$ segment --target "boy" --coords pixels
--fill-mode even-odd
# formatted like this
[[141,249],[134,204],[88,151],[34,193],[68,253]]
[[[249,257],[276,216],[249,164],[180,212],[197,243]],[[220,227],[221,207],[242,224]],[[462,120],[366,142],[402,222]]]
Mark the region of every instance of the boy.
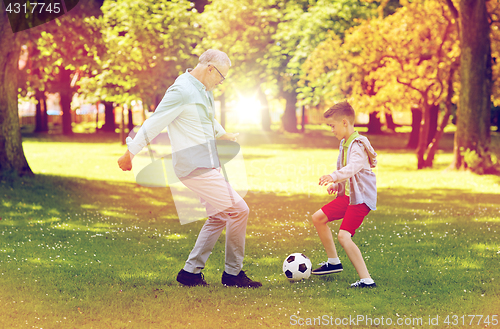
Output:
[[332,234],[327,222],[343,218],[338,234],[339,241],[360,277],[360,281],[350,284],[352,288],[376,287],[375,283],[368,272],[365,262],[357,245],[352,241],[352,237],[363,222],[364,217],[372,210],[376,209],[377,192],[376,187],[376,178],[371,169],[376,166],[376,154],[367,138],[360,135],[354,128],[355,113],[349,102],[345,101],[335,105],[324,113],[327,122],[336,138],[340,140],[339,156],[337,162],[337,170],[331,174],[320,177],[319,184],[323,186],[330,184],[327,189],[329,194],[337,193],[337,198],[324,206],[313,215],[312,219],[328,257],[329,261],[319,264],[323,266],[312,271],[313,275],[321,275],[339,272],[344,269],[338,257]]

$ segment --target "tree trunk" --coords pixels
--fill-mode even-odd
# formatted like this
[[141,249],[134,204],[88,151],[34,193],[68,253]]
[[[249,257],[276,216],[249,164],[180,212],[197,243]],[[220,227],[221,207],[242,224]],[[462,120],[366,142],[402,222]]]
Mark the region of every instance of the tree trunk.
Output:
[[438,126],[439,112],[440,108],[439,104],[434,104],[430,106],[429,111],[429,130],[426,147],[431,143],[435,136],[437,131]]
[[422,112],[419,108],[415,107],[411,107],[412,119],[412,128],[410,133],[410,137],[407,146],[407,148],[412,149],[417,149],[420,133],[420,129],[422,118]]
[[35,117],[35,128],[34,132],[48,132],[48,118],[46,106],[46,99],[45,92],[41,91],[42,90],[37,90],[36,93],[36,97],[37,101]]
[[128,123],[127,127],[129,131],[129,132],[133,130],[134,126],[133,120],[133,116],[132,105],[129,105],[128,108]]
[[392,114],[390,113],[385,112],[385,116],[387,128],[390,130],[395,131],[396,127],[395,123],[394,122]]
[[71,70],[61,69],[59,75],[58,90],[60,94],[60,102],[62,110],[62,131],[63,135],[69,135],[73,133],[72,128],[71,104],[73,95],[73,91],[71,87]]
[[96,128],[96,134],[99,130],[99,113],[100,101],[97,101],[95,105],[96,107],[96,122],[95,120],[96,125],[95,130]]
[[23,151],[18,112],[18,83],[17,79],[18,73],[18,64],[22,40],[25,36],[24,32],[13,33],[7,17],[7,12],[0,12],[0,118],[0,177],[7,176],[13,174],[18,176],[29,175],[34,175],[28,164]]
[[306,118],[306,109],[305,105],[302,105],[301,110],[302,110],[301,117],[301,133],[303,133],[305,132]]
[[286,103],[285,110],[282,119],[283,126],[286,132],[298,133],[297,125],[296,106],[297,98],[297,94],[293,91],[291,92],[284,92]]
[[428,146],[426,153],[425,167],[433,168],[433,162],[434,158],[439,146],[439,142],[442,137],[444,133],[444,129],[447,125],[449,121],[451,114],[451,101],[450,105],[446,105],[445,112],[441,124],[437,130],[435,136],[431,142]]
[[271,119],[267,97],[262,89],[262,85],[261,84],[258,88],[257,92],[257,96],[261,104],[261,118],[262,130],[265,131],[270,132],[271,130]]
[[445,112],[441,123],[438,128],[432,141],[428,146],[427,152],[427,156],[425,162],[427,167],[432,167],[434,158],[436,153],[438,149],[439,142],[444,133],[444,128],[448,125],[449,119],[451,115],[452,109],[452,103],[451,101],[453,97],[453,77],[455,72],[455,68],[452,68],[450,71],[447,83],[448,83],[447,97],[445,103]]
[[102,103],[104,104],[105,108],[105,121],[102,127],[101,128],[102,131],[111,132],[115,132],[116,127],[115,120],[115,115],[113,109],[113,103],[111,102],[103,101]]
[[125,125],[125,107],[123,104],[121,107],[121,113],[120,132],[120,140],[122,145],[126,145]]
[[[419,165],[417,169],[421,169],[427,167],[426,152],[427,148],[433,140],[437,132],[439,112],[439,105],[431,105],[424,109],[424,113],[426,113],[426,117],[424,117],[421,110],[415,107],[411,109],[412,113],[412,130],[410,134],[410,138],[406,148],[413,149],[417,149],[416,151]],[[423,137],[421,133],[426,133],[427,138]]]
[[424,106],[422,116],[423,119],[420,126],[419,141],[416,152],[417,156],[417,169],[421,169],[425,168],[425,157],[424,159],[426,149],[428,144],[428,139],[430,127],[431,110],[429,109],[433,106],[427,104],[427,99],[424,99]]
[[469,167],[463,157],[463,151],[474,151],[477,155],[479,160],[471,170],[478,173],[483,173],[489,170],[488,165],[492,163],[489,153],[490,136],[491,84],[492,76],[491,49],[489,35],[490,30],[488,20],[485,0],[460,0],[460,41],[461,49],[460,66],[461,88],[457,114],[458,120],[455,138],[453,167],[457,169],[465,169]]
[[379,116],[378,118],[378,113],[380,112],[372,112],[369,114],[368,133],[373,134],[381,134],[382,132],[382,126]]

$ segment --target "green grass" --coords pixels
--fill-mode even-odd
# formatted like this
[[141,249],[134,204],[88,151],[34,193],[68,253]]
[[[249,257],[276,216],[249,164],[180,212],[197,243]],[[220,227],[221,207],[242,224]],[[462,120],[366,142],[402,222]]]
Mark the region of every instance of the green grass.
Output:
[[[421,318],[423,327],[429,327],[429,318],[439,317],[439,327],[445,327],[446,315],[457,315],[469,328],[470,315],[500,315],[500,176],[478,176],[468,173],[444,171],[451,160],[452,136],[446,135],[433,169],[417,171],[415,154],[403,148],[408,134],[368,136],[379,154],[378,179],[378,210],[370,213],[354,238],[364,255],[368,268],[379,287],[371,290],[351,290],[348,285],[359,278],[341,247],[337,245],[345,269],[342,273],[289,284],[281,271],[283,261],[291,252],[304,252],[315,264],[327,258],[310,220],[310,215],[331,199],[317,183],[319,176],[332,170],[336,161],[338,142],[325,130],[310,130],[305,136],[270,134],[242,131],[241,138],[250,191],[245,198],[251,210],[247,231],[247,244],[244,268],[250,276],[263,282],[263,288],[250,290],[222,287],[220,279],[224,266],[224,237],[219,239],[204,271],[209,287],[184,288],[178,285],[175,278],[193,246],[202,222],[180,226],[169,190],[139,187],[135,183],[133,173],[120,172],[115,162],[125,149],[114,134],[78,135],[67,137],[26,134],[23,145],[30,167],[38,174],[33,178],[1,181],[0,189],[0,328],[185,328],[243,328],[291,326],[293,320],[323,317],[337,319],[360,316],[408,321]],[[340,224],[336,222],[330,225],[336,233]]]

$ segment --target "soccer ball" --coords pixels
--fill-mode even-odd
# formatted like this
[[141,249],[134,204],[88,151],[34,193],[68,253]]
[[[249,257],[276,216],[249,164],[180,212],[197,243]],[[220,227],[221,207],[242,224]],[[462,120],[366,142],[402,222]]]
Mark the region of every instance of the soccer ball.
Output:
[[302,253],[293,253],[286,258],[283,264],[283,271],[285,275],[289,281],[298,281],[303,279],[307,279],[311,276],[312,265],[310,259]]

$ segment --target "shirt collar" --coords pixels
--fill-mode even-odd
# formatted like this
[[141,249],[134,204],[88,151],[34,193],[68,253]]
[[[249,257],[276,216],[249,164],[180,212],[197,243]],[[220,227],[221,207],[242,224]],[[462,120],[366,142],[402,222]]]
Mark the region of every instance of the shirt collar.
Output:
[[185,76],[186,74],[188,80],[194,85],[197,90],[202,91],[206,91],[206,88],[204,84],[200,82],[200,81],[190,74],[190,72],[193,70],[190,68],[188,68],[185,73]]
[[359,133],[356,131],[354,131],[349,137],[347,140],[348,141],[344,141],[343,146],[344,148],[348,148],[348,147],[355,138],[359,136]]

